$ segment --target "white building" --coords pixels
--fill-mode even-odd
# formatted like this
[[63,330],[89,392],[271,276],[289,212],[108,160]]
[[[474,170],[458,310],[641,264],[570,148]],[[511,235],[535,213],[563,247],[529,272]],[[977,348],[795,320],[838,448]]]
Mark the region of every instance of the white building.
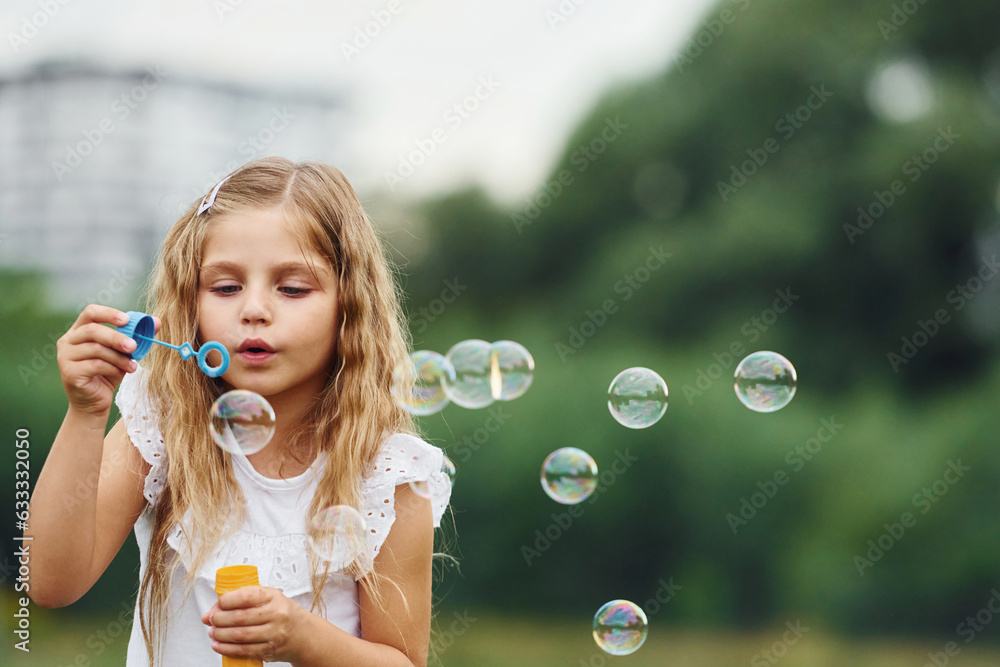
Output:
[[49,276],[49,305],[73,309],[93,301],[130,309],[141,306],[137,300],[152,260],[166,230],[185,207],[211,189],[224,175],[247,160],[264,155],[281,155],[294,160],[317,159],[349,170],[346,134],[348,115],[342,98],[322,93],[250,88],[183,77],[157,67],[116,72],[86,65],[50,63],[0,80],[0,269],[38,269]]

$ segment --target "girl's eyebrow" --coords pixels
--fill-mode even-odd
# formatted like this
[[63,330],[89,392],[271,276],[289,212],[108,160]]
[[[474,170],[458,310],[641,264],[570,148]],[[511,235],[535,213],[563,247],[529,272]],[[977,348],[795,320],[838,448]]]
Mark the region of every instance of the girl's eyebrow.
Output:
[[201,269],[201,273],[204,274],[229,273],[241,273],[242,269],[237,263],[225,261],[204,265]]
[[293,261],[276,264],[272,267],[272,271],[278,275],[297,272],[304,272],[313,275],[320,273],[331,275],[331,271],[321,263],[317,263],[309,264],[304,262]]
[[[312,264],[296,261],[280,263],[271,267],[271,271],[276,275],[282,275],[297,272],[302,272],[310,274],[322,273],[327,275],[331,275],[330,271],[327,267],[320,263]],[[243,267],[239,264],[235,262],[225,261],[221,261],[203,266],[201,270],[201,274],[223,274],[227,273],[238,274],[243,273]]]

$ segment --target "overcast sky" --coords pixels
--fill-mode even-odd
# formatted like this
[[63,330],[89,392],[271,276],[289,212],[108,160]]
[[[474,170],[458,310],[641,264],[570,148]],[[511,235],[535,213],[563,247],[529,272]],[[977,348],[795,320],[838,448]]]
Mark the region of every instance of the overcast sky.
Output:
[[[144,2],[101,0],[5,0],[0,20],[5,42],[0,47],[0,72],[16,71],[53,57],[80,57],[117,66],[160,64],[181,74],[251,84],[347,91],[358,125],[347,142],[362,168],[352,179],[360,191],[387,186],[386,172],[399,171],[400,159],[417,150],[425,154],[423,165],[394,188],[408,198],[455,188],[468,180],[482,183],[498,198],[509,201],[528,194],[545,178],[570,131],[605,90],[619,83],[643,78],[665,69],[715,3],[705,0],[510,0],[501,3],[448,0],[301,1],[243,0],[167,0]],[[31,22],[40,26],[32,37],[13,45],[11,35],[32,34]]]

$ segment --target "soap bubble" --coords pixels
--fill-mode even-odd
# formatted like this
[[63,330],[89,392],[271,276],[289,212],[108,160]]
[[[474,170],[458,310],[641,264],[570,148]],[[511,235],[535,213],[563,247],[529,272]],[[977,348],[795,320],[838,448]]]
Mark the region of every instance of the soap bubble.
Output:
[[796,371],[790,362],[780,354],[768,351],[759,351],[749,355],[740,362],[735,371],[734,389],[739,400],[747,407],[754,411],[767,413],[776,411],[787,405],[792,399],[796,391],[797,383]]
[[447,475],[451,483],[454,484],[455,478],[457,473],[455,465],[451,459],[447,455],[443,455],[442,471]]
[[428,482],[420,480],[415,480],[408,483],[410,487],[416,495],[422,498],[429,499],[431,498],[431,494]]
[[275,430],[275,415],[271,406],[262,396],[247,390],[233,390],[223,394],[214,402],[210,411],[210,428],[213,439],[220,448],[232,454],[240,453],[250,455],[263,449],[271,439]]
[[658,422],[667,409],[668,399],[668,388],[663,379],[654,371],[641,367],[634,367],[621,372],[613,379],[608,392],[608,407],[613,417],[624,426],[634,429],[646,428]]
[[598,646],[608,654],[618,656],[628,655],[639,649],[645,641],[648,630],[648,623],[646,615],[638,605],[626,600],[613,600],[602,606],[594,616],[593,627],[593,636]]
[[572,447],[565,447],[552,452],[543,463],[541,471],[541,484],[547,495],[557,502],[564,504],[575,504],[583,501],[596,489],[598,470],[596,462],[589,454],[582,450]]
[[533,381],[534,361],[529,351],[517,342],[504,340],[492,343],[490,354],[490,381],[492,397],[497,400],[508,401],[518,398],[526,392]]
[[336,505],[320,511],[312,519],[307,540],[310,547],[319,558],[330,563],[331,569],[338,571],[343,570],[360,556],[366,556],[368,530],[361,515],[355,508],[345,505]]
[[[450,362],[443,356],[436,352],[424,350],[414,352],[395,369],[392,392],[398,404],[406,411],[417,416],[430,415],[443,409],[450,402],[444,387],[445,378],[453,382],[455,378],[455,371]],[[411,387],[407,391],[404,387]]]
[[445,376],[444,383],[445,391],[450,400],[461,407],[470,408],[482,408],[494,402],[491,386],[491,344],[483,340],[471,339],[456,343],[445,356],[455,371],[454,379]]

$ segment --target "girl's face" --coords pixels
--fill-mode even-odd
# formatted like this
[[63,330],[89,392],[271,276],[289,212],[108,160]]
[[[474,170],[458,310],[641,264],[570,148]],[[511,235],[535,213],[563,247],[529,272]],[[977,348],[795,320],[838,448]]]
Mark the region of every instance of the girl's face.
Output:
[[198,293],[199,328],[202,341],[216,340],[228,348],[232,360],[222,379],[232,387],[256,392],[274,402],[276,398],[309,401],[323,389],[332,366],[338,319],[337,277],[326,260],[311,249],[300,247],[297,236],[281,215],[275,210],[246,210],[217,216],[211,223],[204,245]]

